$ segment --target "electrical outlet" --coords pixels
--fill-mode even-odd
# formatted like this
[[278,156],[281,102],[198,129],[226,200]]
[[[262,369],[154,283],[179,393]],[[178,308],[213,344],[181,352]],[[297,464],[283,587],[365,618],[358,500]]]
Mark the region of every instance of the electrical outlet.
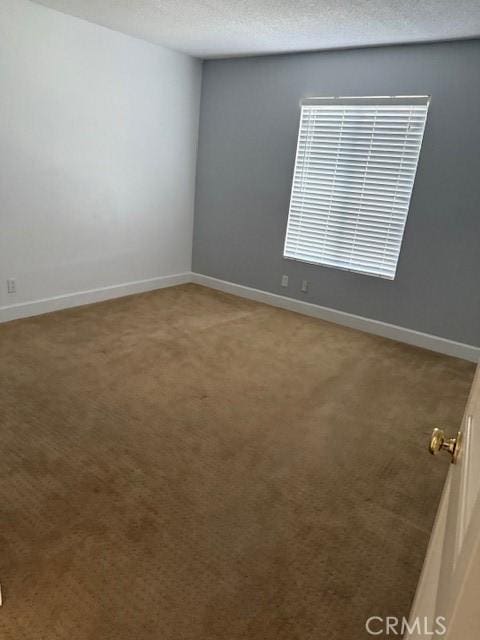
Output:
[[301,291],[305,293],[306,292],[308,291],[308,281],[306,280],[302,280]]
[[288,275],[283,275],[281,281],[281,286],[284,287],[288,287],[288,279],[289,281]]
[[11,294],[16,293],[16,283],[15,279],[7,279],[7,290],[8,294]]

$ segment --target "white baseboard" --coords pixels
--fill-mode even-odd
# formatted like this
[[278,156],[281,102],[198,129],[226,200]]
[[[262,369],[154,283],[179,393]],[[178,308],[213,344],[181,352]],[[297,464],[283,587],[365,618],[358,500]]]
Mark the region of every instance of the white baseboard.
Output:
[[185,273],[163,276],[47,298],[0,307],[0,323],[82,305],[191,282],[277,307],[335,323],[437,352],[475,362],[480,361],[480,348],[462,343],[337,310],[226,281],[196,273]]
[[129,295],[177,285],[191,282],[191,272],[186,273],[163,276],[137,281],[119,284],[42,299],[0,307],[0,322],[4,322],[17,319],[97,302]]
[[192,273],[192,282],[228,293],[324,320],[405,343],[474,362],[478,362],[480,358],[480,347],[473,346],[379,321],[287,297],[237,284],[196,273]]

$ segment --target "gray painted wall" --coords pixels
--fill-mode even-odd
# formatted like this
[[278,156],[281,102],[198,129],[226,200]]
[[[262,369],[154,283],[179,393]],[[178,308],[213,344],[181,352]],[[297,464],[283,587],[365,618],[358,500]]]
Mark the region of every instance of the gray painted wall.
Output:
[[[351,50],[333,52],[208,61],[204,64],[194,232],[193,271],[474,345],[480,346],[480,40],[463,42]],[[394,94],[431,94],[432,100],[402,249],[395,281],[285,260],[282,255],[296,145],[300,100],[305,96],[340,95],[390,95]],[[289,274],[289,288],[280,287],[281,274]],[[310,282],[307,295],[299,291],[303,278]]]

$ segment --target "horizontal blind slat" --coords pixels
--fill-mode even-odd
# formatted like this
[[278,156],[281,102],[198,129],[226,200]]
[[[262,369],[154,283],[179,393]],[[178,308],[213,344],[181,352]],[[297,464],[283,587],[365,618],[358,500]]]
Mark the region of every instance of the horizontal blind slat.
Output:
[[[352,244],[351,238],[347,237],[337,236],[333,234],[325,234],[322,236],[319,235],[314,237],[310,236],[305,237],[303,236],[295,239],[295,245],[308,247],[315,249],[319,247],[330,246],[340,250],[345,250],[350,252]],[[372,255],[384,254],[387,255],[394,255],[397,247],[397,243],[389,243],[386,247],[382,244],[372,244],[359,241],[354,242],[357,251]]]
[[[293,203],[293,209],[300,212],[305,211],[305,213],[313,212],[313,213],[319,210],[328,212],[329,209],[347,214],[350,216],[355,215],[361,211],[362,211],[362,207],[358,205],[350,205],[346,203],[339,202],[336,200],[334,205],[324,201],[322,205],[321,201],[316,207],[316,205],[307,201],[303,203],[298,207]],[[400,212],[397,208],[393,211],[377,206],[369,205],[369,207],[363,207],[365,216],[373,217],[376,215],[380,218],[385,218],[389,219],[394,218],[396,214],[403,218],[404,207]]]
[[[341,163],[338,162],[338,158],[328,156],[322,153],[318,158],[313,157],[309,157],[307,162],[305,162],[305,157],[301,155],[298,159],[295,170],[297,171],[323,170],[331,170],[348,174],[355,173],[365,174],[367,164],[366,160],[362,163],[345,161]],[[368,167],[368,173],[367,178],[371,175],[374,177],[385,177],[403,175],[412,179],[415,174],[415,167],[404,166],[402,167],[383,164],[378,165],[370,163]]]
[[410,190],[401,185],[381,186],[375,184],[363,182],[363,187],[361,181],[356,181],[347,182],[339,180],[325,179],[320,178],[306,182],[302,186],[302,190],[295,190],[294,194],[311,193],[329,193],[333,192],[346,193],[352,195],[361,194],[365,194],[384,199],[395,198],[395,197],[408,199],[410,196]]
[[388,210],[390,207],[403,209],[408,203],[409,196],[405,195],[387,194],[383,197],[378,194],[369,195],[366,191],[361,192],[357,191],[347,191],[340,189],[336,189],[334,185],[333,188],[313,191],[307,187],[292,196],[298,202],[302,202],[305,200],[312,202],[330,202],[333,198],[343,203],[351,203],[360,207],[364,207],[370,205],[373,207],[381,207],[383,211],[384,204]]
[[413,185],[413,174],[390,171],[376,171],[369,167],[368,176],[363,169],[347,167],[339,167],[338,165],[327,163],[317,163],[317,165],[311,165],[302,169],[296,168],[294,173],[298,176],[300,174],[315,180],[320,176],[324,177],[333,176],[337,179],[353,179],[371,182],[380,182],[383,184],[396,184],[397,181],[409,186]]
[[400,239],[401,241],[402,229],[388,229],[386,239],[384,231],[380,229],[357,227],[354,232],[349,226],[338,224],[310,225],[304,220],[301,225],[292,224],[288,231],[287,242],[292,242],[297,239],[303,237],[323,237],[327,235],[334,237],[347,238],[352,241],[358,237],[359,241],[377,246],[384,244],[397,244]]

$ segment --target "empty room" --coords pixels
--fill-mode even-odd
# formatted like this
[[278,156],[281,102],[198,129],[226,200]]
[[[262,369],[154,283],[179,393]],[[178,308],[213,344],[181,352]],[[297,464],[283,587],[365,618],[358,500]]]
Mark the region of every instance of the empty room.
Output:
[[477,0],[242,0],[0,0],[0,640],[366,640],[370,638],[478,640],[480,636],[480,385],[480,97],[480,5]]

